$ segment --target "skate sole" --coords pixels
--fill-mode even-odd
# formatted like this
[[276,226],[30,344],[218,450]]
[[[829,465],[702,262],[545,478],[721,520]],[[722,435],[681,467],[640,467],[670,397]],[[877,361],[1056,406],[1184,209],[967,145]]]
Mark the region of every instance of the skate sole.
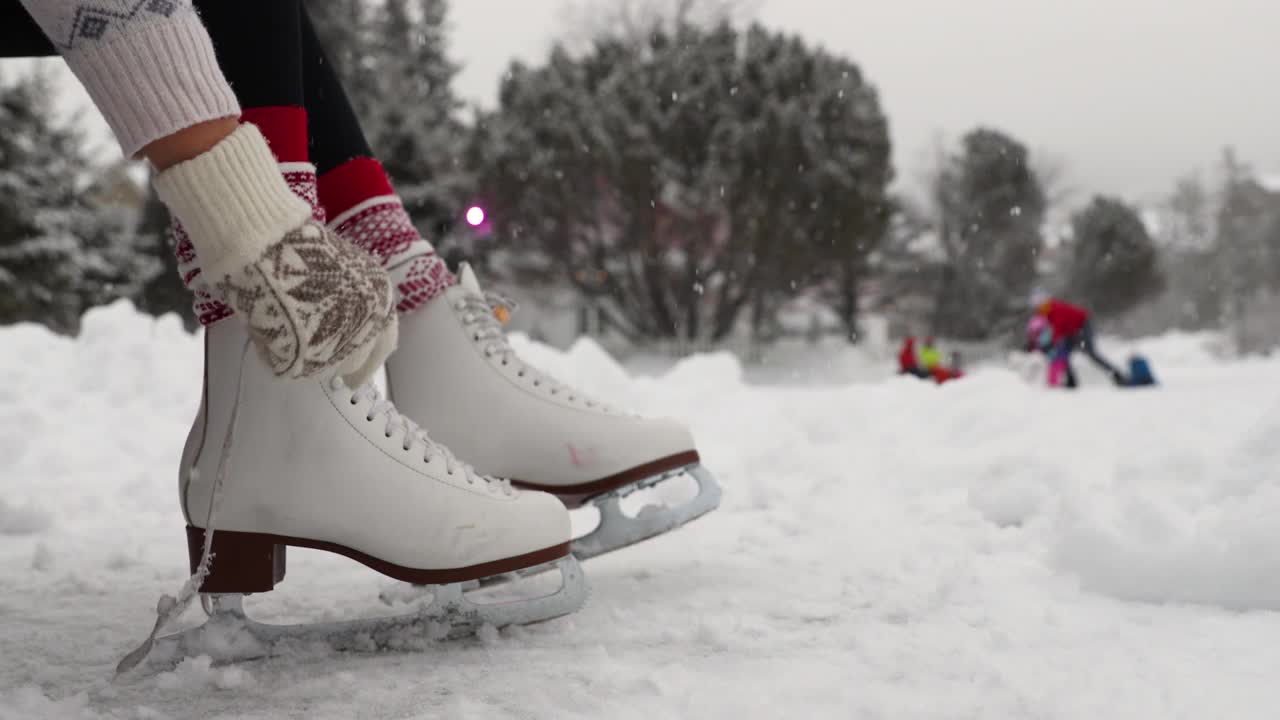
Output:
[[512,484],[518,487],[554,494],[570,509],[576,509],[594,498],[621,491],[627,492],[644,487],[643,483],[652,484],[700,463],[699,453],[694,449],[654,460],[601,479],[575,485],[547,485],[512,479]]
[[[565,543],[515,556],[459,568],[425,569],[401,566],[336,543],[272,534],[216,530],[213,534],[210,568],[198,591],[210,594],[244,594],[269,591],[284,578],[286,570],[286,548],[290,546],[331,552],[358,562],[383,575],[417,585],[445,585],[470,581],[520,571],[554,562],[571,554],[571,543]],[[195,574],[203,553],[205,530],[188,525],[187,536],[191,571]]]

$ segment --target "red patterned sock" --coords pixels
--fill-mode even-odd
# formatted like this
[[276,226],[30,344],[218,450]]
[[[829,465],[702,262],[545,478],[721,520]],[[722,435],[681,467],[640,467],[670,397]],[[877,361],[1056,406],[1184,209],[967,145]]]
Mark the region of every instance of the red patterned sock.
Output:
[[[312,206],[314,219],[321,223],[325,222],[325,212],[319,201],[316,168],[308,162],[307,116],[304,108],[291,106],[244,108],[240,122],[251,122],[257,126],[269,144],[289,187]],[[179,269],[183,282],[194,294],[193,308],[200,323],[206,327],[231,316],[233,312],[217,295],[216,291],[200,280],[200,264],[192,244],[181,224],[174,219],[170,227]]]
[[321,204],[330,219],[330,227],[341,236],[382,260],[397,288],[397,309],[402,313],[421,307],[455,283],[456,279],[428,241],[417,231],[379,162],[371,158],[356,158],[324,173],[319,179],[319,196]]

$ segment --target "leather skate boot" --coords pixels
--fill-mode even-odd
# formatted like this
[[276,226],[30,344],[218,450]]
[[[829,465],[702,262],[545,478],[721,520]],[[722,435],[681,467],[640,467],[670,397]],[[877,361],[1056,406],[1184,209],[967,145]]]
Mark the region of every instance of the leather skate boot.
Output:
[[[462,266],[458,283],[419,309],[400,318],[400,345],[386,363],[388,393],[401,411],[431,428],[433,433],[481,472],[510,478],[515,485],[555,494],[571,508],[594,504],[601,512],[598,528],[574,542],[574,553],[581,559],[617,549],[673,529],[717,507],[721,490],[703,466],[688,428],[670,419],[647,419],[616,411],[557,381],[521,360],[510,347],[496,314],[503,307],[500,301],[486,296],[470,266]],[[618,503],[623,495],[683,473],[691,474],[699,484],[699,495],[678,507],[648,506],[634,517],[625,514]]]
[[[214,609],[202,628],[154,640],[161,658],[206,653],[223,660],[265,655],[279,639],[320,639],[338,649],[401,646],[419,635],[463,635],[486,623],[499,626],[541,621],[577,610],[585,600],[585,582],[570,553],[570,525],[567,511],[555,496],[514,488],[507,482],[478,474],[402,415],[370,385],[352,390],[339,379],[285,381],[277,379],[253,349],[242,323],[234,317],[207,328],[204,399],[183,453],[180,495],[185,515],[193,579]],[[339,553],[390,577],[418,585],[435,586],[432,605],[402,618],[284,627],[257,624],[244,617],[240,595],[269,591],[285,577],[285,555],[288,545]],[[560,569],[564,583],[553,595],[504,604],[473,604],[462,592],[488,577],[550,566]],[[129,667],[151,652],[150,642],[121,664]]]

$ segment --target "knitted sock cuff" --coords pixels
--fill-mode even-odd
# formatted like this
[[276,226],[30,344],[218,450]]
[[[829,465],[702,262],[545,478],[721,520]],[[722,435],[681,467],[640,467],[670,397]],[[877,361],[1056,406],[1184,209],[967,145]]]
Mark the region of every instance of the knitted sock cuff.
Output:
[[82,42],[63,50],[63,56],[105,118],[121,145],[126,157],[133,157],[149,143],[201,122],[240,115],[240,109],[234,94],[219,68],[209,35],[195,12],[180,10],[164,21],[143,24],[115,34],[101,42]]
[[251,124],[242,124],[238,129],[206,153],[168,169],[155,178],[156,191],[190,236],[204,273],[213,281],[257,260],[266,248],[306,222],[312,215],[312,208],[290,190],[270,149],[257,127]]

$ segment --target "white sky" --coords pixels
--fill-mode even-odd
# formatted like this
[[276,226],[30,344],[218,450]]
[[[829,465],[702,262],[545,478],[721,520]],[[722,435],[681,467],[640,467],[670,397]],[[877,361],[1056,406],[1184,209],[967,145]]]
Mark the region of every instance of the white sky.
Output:
[[[1059,158],[1080,201],[1095,192],[1119,193],[1135,201],[1149,201],[1170,189],[1174,178],[1195,168],[1211,169],[1224,143],[1234,144],[1242,157],[1262,170],[1280,168],[1280,2],[1275,0],[760,0],[756,18],[773,27],[796,33],[856,61],[879,90],[889,116],[899,177],[913,183],[939,132],[953,138],[978,123],[990,123]],[[455,0],[453,56],[466,63],[458,88],[470,100],[492,103],[498,77],[512,55],[539,59],[553,35],[569,32],[564,0]],[[579,0],[580,4],[604,4],[612,0]]]
[[[1275,0],[757,0],[756,18],[773,27],[796,33],[856,61],[879,90],[889,117],[900,181],[913,183],[939,132],[952,139],[977,123],[989,123],[1060,159],[1079,202],[1094,192],[1118,193],[1134,201],[1152,201],[1168,190],[1175,177],[1195,168],[1211,169],[1223,144],[1230,143],[1259,170],[1280,170],[1280,3]],[[540,61],[553,38],[575,32],[575,20],[566,0],[453,0],[451,55],[465,65],[456,88],[464,98],[487,105],[493,103],[499,77],[513,57]],[[578,8],[617,0],[575,0]]]

